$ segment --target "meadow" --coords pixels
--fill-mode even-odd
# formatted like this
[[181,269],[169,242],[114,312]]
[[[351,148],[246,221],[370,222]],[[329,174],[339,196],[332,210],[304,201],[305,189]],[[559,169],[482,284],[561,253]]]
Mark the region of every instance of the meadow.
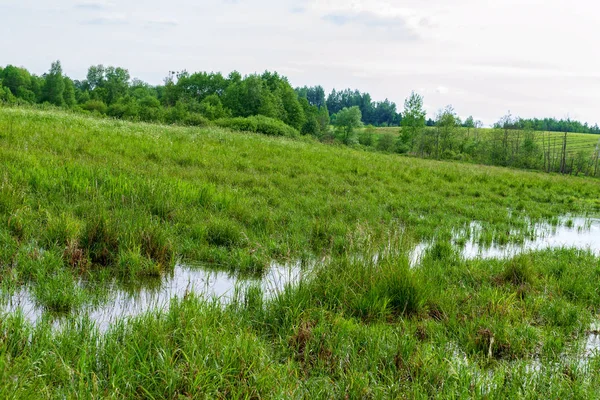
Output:
[[[577,133],[569,132],[567,135],[567,153],[574,157],[578,152],[583,151],[586,155],[594,154],[600,143],[600,135],[584,133]],[[549,143],[551,151],[560,152],[563,145],[564,132],[555,132],[535,131],[535,143],[539,146],[547,149]],[[492,136],[493,128],[467,128],[461,127],[456,129],[457,135],[472,138],[479,138],[483,140],[491,140]],[[386,134],[399,135],[401,127],[378,127],[374,129],[377,137]],[[523,131],[511,130],[509,135],[514,136],[520,133],[523,136]],[[425,129],[436,129],[431,127]]]
[[[600,186],[597,179],[517,170],[448,161],[426,160],[321,143],[308,137],[294,139],[235,132],[222,128],[180,127],[103,119],[56,111],[0,107],[0,290],[4,300],[21,287],[28,287],[48,316],[33,327],[21,313],[3,313],[0,320],[0,395],[4,398],[46,397],[121,398],[275,398],[576,397],[597,397],[600,386],[599,357],[584,352],[585,342],[594,336],[600,296],[596,283],[600,273],[600,260],[588,251],[552,248],[502,260],[464,260],[453,242],[455,232],[477,221],[482,228],[475,239],[483,244],[520,243],[535,235],[531,225],[545,220],[555,224],[565,215],[589,217],[600,216]],[[268,300],[256,286],[228,305],[190,293],[164,313],[152,312],[116,323],[103,333],[80,311],[89,303],[102,303],[110,295],[109,282],[131,289],[154,285],[178,263],[260,277],[273,261],[283,263],[298,260],[321,260],[299,285],[289,286]],[[422,241],[434,242],[417,267],[410,267],[409,252]],[[52,324],[55,315],[67,315],[70,322],[57,329]]]

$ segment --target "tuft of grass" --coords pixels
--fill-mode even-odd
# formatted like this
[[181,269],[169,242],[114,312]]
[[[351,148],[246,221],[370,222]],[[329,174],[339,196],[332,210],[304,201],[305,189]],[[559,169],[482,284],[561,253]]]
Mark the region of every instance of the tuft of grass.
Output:
[[527,255],[519,255],[506,262],[504,267],[498,278],[500,282],[520,287],[533,284],[535,279],[535,271],[531,257]]
[[57,251],[46,251],[40,258],[33,288],[33,293],[36,301],[44,308],[54,313],[67,313],[80,307],[85,302],[85,295],[77,279],[64,267],[61,254]]
[[93,263],[103,266],[110,266],[114,261],[119,249],[119,237],[115,222],[101,212],[90,216],[86,222],[81,234],[79,241],[83,249]]
[[206,229],[206,239],[209,244],[214,246],[230,248],[239,246],[242,242],[243,238],[242,232],[238,225],[231,221],[217,218],[208,222]]
[[118,270],[121,277],[128,279],[137,279],[147,277],[157,277],[161,276],[162,270],[160,264],[158,264],[151,259],[143,255],[139,248],[137,249],[121,250],[118,257]]

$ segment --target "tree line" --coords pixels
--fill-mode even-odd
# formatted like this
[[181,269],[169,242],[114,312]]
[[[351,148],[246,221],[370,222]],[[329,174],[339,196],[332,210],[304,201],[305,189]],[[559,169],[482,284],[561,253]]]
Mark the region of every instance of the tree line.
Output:
[[126,68],[98,65],[89,67],[85,80],[73,80],[64,74],[60,61],[55,61],[47,73],[37,77],[24,68],[9,65],[0,69],[0,101],[7,103],[51,104],[55,106],[73,108],[83,112],[95,113],[112,117],[152,122],[179,123],[201,125],[209,121],[221,121],[233,118],[263,117],[284,123],[298,132],[322,137],[328,131],[331,122],[343,108],[359,104],[365,118],[363,122],[380,126],[399,125],[400,115],[396,110],[396,105],[388,100],[373,103],[369,94],[356,91],[333,92],[326,98],[322,86],[293,88],[287,79],[276,72],[267,72],[243,76],[235,71],[226,76],[219,73],[196,72],[170,72],[162,85],[152,86],[138,79],[132,79]]
[[[0,69],[0,101],[11,103],[48,103],[61,107],[73,107],[114,117],[153,121],[171,122],[204,118],[210,120],[233,117],[246,117],[258,115],[279,120],[303,133],[322,135],[330,123],[335,123],[338,113],[346,108],[358,107],[361,113],[361,122],[366,125],[380,126],[401,126],[402,116],[395,103],[388,100],[374,102],[369,93],[348,89],[338,91],[334,88],[327,96],[322,86],[292,88],[288,80],[275,72],[243,76],[235,71],[225,77],[220,73],[196,72],[170,72],[162,85],[153,86],[131,77],[128,70],[118,67],[98,65],[90,67],[85,80],[72,80],[63,73],[60,61],[55,61],[47,73],[37,76],[22,68],[9,65]],[[592,126],[570,119],[514,119],[511,129],[531,129],[537,131],[571,132],[600,134],[600,129],[597,124]],[[457,119],[459,126],[474,127],[476,123],[471,116],[464,121]],[[425,120],[425,126],[435,126],[436,120],[429,118]]]

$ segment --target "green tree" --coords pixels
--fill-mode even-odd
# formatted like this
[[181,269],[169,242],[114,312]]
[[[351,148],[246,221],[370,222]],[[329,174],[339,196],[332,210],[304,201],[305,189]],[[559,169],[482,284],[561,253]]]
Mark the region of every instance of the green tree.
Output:
[[271,93],[264,80],[259,75],[250,75],[241,80],[235,79],[228,87],[223,97],[223,102],[224,106],[230,109],[234,117],[240,116],[245,117],[256,115],[262,115],[273,118],[281,119],[282,105],[277,103],[275,96]]
[[11,91],[13,95],[16,95],[18,88],[22,87],[29,88],[31,81],[31,77],[28,71],[22,68],[20,68],[10,65],[8,65],[3,69],[1,77],[3,86]]
[[65,76],[64,79],[64,91],[63,95],[64,101],[66,106],[71,107],[72,107],[77,103],[76,98],[75,92],[76,92],[74,83],[71,79]]
[[[404,110],[401,123],[402,128],[398,148],[400,152],[410,152],[414,147],[415,141],[419,138],[425,126],[425,121],[426,113],[423,108],[423,97],[413,91],[409,97],[404,101]],[[421,147],[420,152],[424,151]]]
[[436,131],[435,154],[436,158],[452,158],[454,154],[452,154],[455,147],[454,138],[455,130],[461,124],[452,106],[448,105],[447,107],[439,112],[436,119]]
[[284,111],[284,115],[282,119],[285,123],[299,130],[301,130],[306,120],[306,118],[304,110],[298,99],[298,95],[288,82],[285,80],[281,80],[279,91]]
[[106,104],[110,105],[116,102],[128,92],[130,76],[128,70],[118,67],[107,67],[105,70],[105,79],[104,86],[106,90],[106,98],[105,100]]
[[99,87],[103,86],[105,78],[105,69],[103,65],[98,65],[89,67],[87,75],[87,83],[89,90],[93,90]]
[[210,120],[213,120],[226,117],[230,114],[224,107],[219,96],[215,94],[212,94],[205,97],[199,104],[199,112],[203,115]]
[[344,108],[337,113],[336,117],[335,124],[338,130],[342,135],[342,141],[346,144],[352,144],[356,142],[355,133],[355,129],[362,127],[362,114],[358,106],[354,106],[349,108]]
[[63,106],[65,103],[64,95],[65,89],[65,79],[63,75],[62,68],[60,61],[57,61],[52,63],[50,70],[45,76],[45,82],[43,90],[43,101],[46,101],[57,106]]

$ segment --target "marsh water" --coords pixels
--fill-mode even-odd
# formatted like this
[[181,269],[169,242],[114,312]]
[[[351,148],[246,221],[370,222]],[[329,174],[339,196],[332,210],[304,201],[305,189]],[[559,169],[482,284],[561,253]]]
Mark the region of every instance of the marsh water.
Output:
[[[171,273],[164,277],[159,285],[131,291],[120,289],[116,287],[109,288],[109,299],[99,305],[91,305],[84,307],[81,313],[96,325],[100,331],[105,331],[116,320],[136,316],[148,311],[159,312],[167,310],[172,299],[177,298],[181,299],[188,293],[193,293],[206,299],[216,301],[222,304],[228,304],[236,299],[240,299],[246,289],[252,286],[260,287],[265,297],[270,297],[283,290],[289,285],[296,285],[303,276],[301,262],[291,264],[279,264],[273,263],[262,278],[250,277],[242,277],[235,274],[177,265]],[[22,287],[5,302],[3,312],[7,313],[22,312],[24,318],[34,325],[44,317],[44,310],[36,302],[30,290],[26,287]],[[68,316],[54,315],[54,323],[56,327],[67,320]]]
[[[570,249],[577,249],[591,252],[600,257],[600,219],[576,217],[577,218],[564,217],[559,219],[557,224],[539,223],[531,225],[532,238],[526,238],[520,243],[513,243],[503,244],[494,243],[490,245],[482,244],[478,240],[483,230],[482,225],[477,222],[472,222],[466,230],[457,230],[454,234],[454,242],[462,258],[467,259],[499,259],[510,258],[521,253],[549,249],[565,248]],[[433,243],[429,242],[424,242],[417,245],[410,254],[410,262],[412,266],[417,266],[428,250],[432,247]],[[461,245],[461,238],[468,237]]]
[[[297,285],[313,265],[304,265],[300,261],[284,265],[272,263],[262,278],[250,278],[228,273],[177,265],[172,273],[164,277],[159,285],[133,290],[125,290],[116,286],[109,288],[108,300],[96,305],[84,306],[79,314],[88,318],[103,332],[116,320],[135,316],[148,311],[166,311],[173,298],[183,298],[188,292],[225,304],[231,303],[235,298],[240,299],[246,289],[251,286],[260,287],[265,297],[271,297],[283,290],[287,285]],[[494,244],[486,246],[477,242],[482,230],[481,224],[474,222],[466,229],[455,232],[455,246],[465,259],[507,258],[523,252],[553,248],[573,248],[590,251],[600,257],[600,219],[578,218],[562,218],[555,225],[539,223],[532,226],[533,236],[518,244]],[[47,315],[44,310],[36,301],[32,293],[24,286],[11,296],[0,296],[0,314],[22,312],[23,316],[34,325]],[[421,243],[415,247],[409,255],[409,259],[412,265],[416,267],[433,243]],[[586,347],[586,351],[600,349],[600,333],[590,334],[590,342]],[[54,319],[54,325],[58,326],[70,318],[64,316],[49,316]],[[458,243],[460,237],[469,239]]]

